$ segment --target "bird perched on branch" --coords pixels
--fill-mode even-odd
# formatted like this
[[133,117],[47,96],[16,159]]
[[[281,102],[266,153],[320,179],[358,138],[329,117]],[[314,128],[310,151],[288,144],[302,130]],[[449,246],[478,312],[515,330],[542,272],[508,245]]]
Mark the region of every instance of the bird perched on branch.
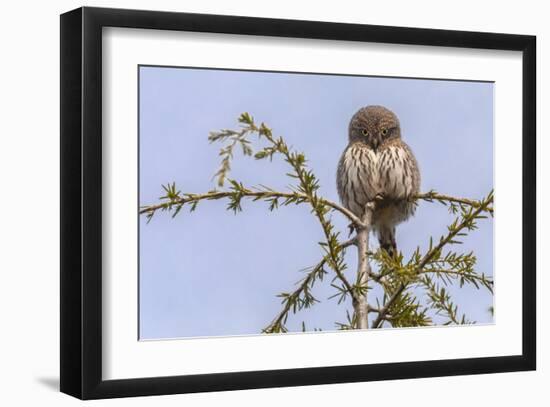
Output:
[[396,254],[395,226],[413,216],[416,205],[410,198],[419,192],[420,184],[420,174],[417,162],[411,149],[401,138],[401,130],[399,120],[393,112],[382,106],[368,106],[362,108],[355,113],[350,122],[348,131],[349,143],[340,159],[337,172],[337,189],[342,204],[357,216],[362,217],[367,203],[376,199],[376,203],[372,218],[372,230],[377,234],[381,247],[391,255]]

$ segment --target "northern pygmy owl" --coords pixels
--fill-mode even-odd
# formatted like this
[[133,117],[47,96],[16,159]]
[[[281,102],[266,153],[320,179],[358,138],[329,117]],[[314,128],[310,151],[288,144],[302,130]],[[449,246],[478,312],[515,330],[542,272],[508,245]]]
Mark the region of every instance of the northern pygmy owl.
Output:
[[337,172],[337,188],[342,204],[357,216],[362,217],[367,203],[379,196],[372,217],[372,230],[377,234],[381,247],[391,254],[396,253],[395,229],[396,225],[406,220],[414,214],[416,204],[408,198],[420,192],[420,174],[417,162],[410,147],[402,140],[399,120],[393,112],[382,106],[367,106],[356,112],[350,121],[348,133],[349,143],[340,159]]

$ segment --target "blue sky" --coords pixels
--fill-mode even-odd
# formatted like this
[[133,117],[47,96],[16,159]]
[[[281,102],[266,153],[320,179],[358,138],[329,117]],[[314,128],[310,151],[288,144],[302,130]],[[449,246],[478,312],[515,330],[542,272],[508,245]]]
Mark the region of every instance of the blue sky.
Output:
[[[208,144],[209,131],[237,127],[237,117],[247,110],[258,122],[263,121],[295,148],[305,153],[321,184],[320,194],[331,200],[338,200],[335,184],[337,162],[347,143],[347,126],[352,115],[361,107],[373,104],[383,105],[394,111],[400,119],[403,138],[412,148],[420,165],[423,191],[434,189],[441,193],[477,199],[487,194],[493,187],[493,84],[476,82],[254,72],[158,67],[140,67],[140,205],[155,203],[162,194],[161,184],[174,181],[183,192],[205,192],[216,187],[212,177],[219,165],[218,145]],[[148,224],[140,218],[140,339],[228,335],[258,334],[280,310],[281,305],[276,293],[293,290],[302,275],[299,270],[316,263],[322,256],[317,242],[322,240],[322,230],[306,206],[290,206],[271,213],[263,202],[245,202],[244,211],[236,215],[226,210],[225,200],[201,203],[195,212],[182,211],[175,219],[160,213]],[[443,235],[454,217],[440,204],[422,202],[412,219],[397,228],[398,247],[408,256],[417,246],[426,247],[430,237]],[[328,279],[315,285],[314,294],[322,303],[289,318],[288,329],[299,331],[304,320],[308,329],[334,330],[336,321],[345,322],[345,308],[351,310],[351,304],[340,305],[327,298],[335,292]],[[239,154],[233,162],[232,177],[249,186],[262,184],[285,190],[291,181],[285,174],[288,167],[280,160],[256,162]],[[457,249],[475,252],[478,258],[477,271],[493,274],[493,223],[486,219]],[[489,291],[466,287],[451,289],[460,311],[479,323],[492,322],[488,309],[493,303]],[[348,223],[335,213],[332,220],[344,234]],[[348,250],[349,276],[354,275],[355,250]]]

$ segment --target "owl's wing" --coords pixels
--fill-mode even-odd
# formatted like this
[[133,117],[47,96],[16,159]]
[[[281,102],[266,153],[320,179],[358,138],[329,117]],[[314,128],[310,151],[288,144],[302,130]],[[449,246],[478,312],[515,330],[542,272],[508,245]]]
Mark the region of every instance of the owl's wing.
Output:
[[417,162],[411,149],[401,141],[393,143],[383,151],[380,163],[380,170],[381,176],[380,183],[383,195],[389,198],[396,199],[404,199],[418,193],[420,185],[420,175]]
[[408,167],[411,172],[412,194],[418,194],[420,191],[421,176],[419,166],[416,158],[412,150],[409,145],[404,142],[402,142],[403,149],[405,150],[407,157],[407,161]]
[[344,198],[344,186],[347,181],[346,176],[346,172],[344,167],[345,163],[345,156],[348,149],[347,147],[340,157],[339,162],[337,167],[336,182],[337,190],[340,200],[345,207],[348,207],[347,203]]

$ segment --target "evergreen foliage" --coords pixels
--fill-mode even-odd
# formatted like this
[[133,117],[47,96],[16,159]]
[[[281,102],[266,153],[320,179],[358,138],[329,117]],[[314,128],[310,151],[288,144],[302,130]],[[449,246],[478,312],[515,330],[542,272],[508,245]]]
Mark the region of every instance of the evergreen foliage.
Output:
[[[215,175],[219,189],[197,194],[181,192],[174,183],[163,185],[164,194],[157,204],[142,206],[139,212],[150,221],[157,212],[169,212],[174,218],[185,207],[194,212],[200,203],[209,200],[227,200],[227,209],[236,213],[242,211],[242,200],[265,201],[272,212],[281,206],[296,205],[309,205],[312,214],[319,222],[324,238],[319,244],[322,256],[319,262],[303,271],[305,275],[297,284],[294,290],[278,294],[282,306],[281,310],[263,330],[264,333],[288,332],[286,325],[289,315],[311,307],[319,301],[312,293],[315,283],[324,281],[325,277],[331,276],[330,283],[335,292],[332,297],[340,304],[350,297],[354,305],[353,315],[346,311],[346,322],[336,322],[336,328],[344,330],[358,328],[358,317],[362,306],[365,314],[374,314],[369,328],[429,326],[434,324],[434,316],[444,317],[444,325],[474,323],[458,310],[447,287],[451,285],[470,285],[478,289],[486,289],[493,293],[493,279],[475,271],[476,259],[474,252],[462,253],[453,250],[469,233],[477,228],[478,221],[493,216],[493,191],[479,201],[440,194],[433,190],[413,197],[414,201],[436,202],[447,206],[456,219],[447,227],[447,233],[436,239],[429,237],[427,250],[423,251],[418,247],[408,259],[401,252],[392,257],[385,250],[367,251],[368,262],[376,266],[376,272],[369,266],[365,277],[359,271],[352,282],[343,274],[347,267],[344,254],[350,246],[358,246],[359,231],[369,230],[368,217],[360,219],[344,207],[319,195],[319,180],[308,166],[305,154],[290,148],[282,137],[275,137],[271,129],[263,123],[257,125],[251,115],[244,113],[239,117],[240,128],[236,130],[226,129],[210,133],[209,142],[223,144],[220,150],[221,164]],[[229,177],[236,150],[240,148],[243,155],[259,160],[270,160],[279,155],[289,166],[288,176],[295,182],[285,191],[277,191],[265,186],[249,187]],[[332,211],[346,217],[356,234],[350,240],[342,240],[329,215]],[[378,284],[382,288],[383,296],[375,305],[366,302],[368,291]],[[254,135],[263,146],[254,151]],[[418,296],[418,288],[422,289],[424,296]],[[306,329],[302,322],[302,330]]]

